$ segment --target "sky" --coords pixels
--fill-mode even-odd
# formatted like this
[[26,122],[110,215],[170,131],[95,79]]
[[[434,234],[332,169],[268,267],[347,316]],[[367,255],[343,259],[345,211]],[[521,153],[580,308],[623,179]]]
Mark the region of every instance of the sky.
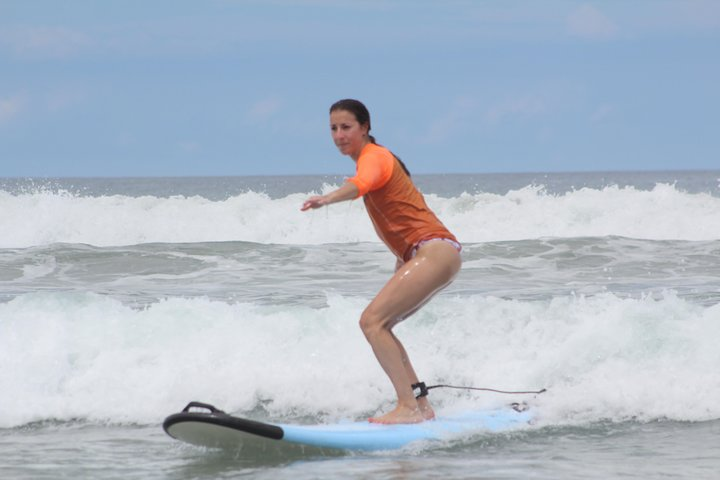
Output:
[[720,1],[710,0],[494,0],[103,0],[0,0],[0,177],[92,177],[353,174],[352,160],[339,154],[330,139],[328,107],[341,98],[358,98],[370,109],[374,137],[403,159],[413,173],[459,173],[670,170],[720,170]]

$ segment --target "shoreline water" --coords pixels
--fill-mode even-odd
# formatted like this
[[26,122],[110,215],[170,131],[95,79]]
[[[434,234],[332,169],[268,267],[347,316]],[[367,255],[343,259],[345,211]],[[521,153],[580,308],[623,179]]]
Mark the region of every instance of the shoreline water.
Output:
[[[287,455],[281,450],[271,451],[261,456],[243,456],[241,452],[205,450],[181,445],[168,445],[168,438],[158,429],[150,427],[126,427],[122,429],[81,425],[58,427],[39,438],[31,431],[15,433],[15,449],[25,460],[24,464],[5,464],[3,472],[8,478],[42,480],[71,476],[75,478],[173,479],[202,478],[243,478],[302,479],[331,478],[341,474],[345,478],[436,478],[440,474],[452,478],[495,479],[535,478],[542,479],[575,478],[599,479],[616,478],[673,478],[714,479],[717,471],[719,447],[704,445],[720,434],[720,423],[716,421],[688,425],[674,422],[602,424],[587,427],[546,429],[521,433],[477,437],[468,442],[431,449],[418,449],[371,455],[359,454],[338,454],[319,456]],[[156,458],[151,468],[142,462],[116,462],[117,457],[128,458],[132,456]],[[0,451],[8,438],[0,433]],[[73,439],[72,445],[66,442],[70,435]]]
[[[393,395],[356,325],[360,312],[392,271],[393,260],[376,238],[359,201],[304,215],[298,209],[309,190],[324,188],[325,177],[311,177],[299,188],[296,179],[175,179],[117,182],[98,179],[18,186],[13,192],[0,179],[0,220],[7,229],[0,243],[0,468],[15,478],[57,478],[60,474],[80,478],[310,478],[344,476],[351,478],[429,478],[441,475],[456,478],[610,478],[622,476],[712,478],[720,468],[717,434],[720,430],[720,357],[716,345],[720,330],[720,172],[709,174],[625,176],[616,184],[603,175],[565,176],[532,185],[527,178],[421,176],[429,203],[465,244],[463,269],[456,282],[398,329],[425,381],[493,387],[510,390],[546,387],[548,392],[532,400],[541,420],[527,430],[507,435],[484,434],[390,454],[290,457],[276,451],[244,458],[243,453],[212,452],[179,445],[161,431],[160,421],[192,400],[210,402],[227,411],[261,419],[318,422],[367,417],[387,409]],[[432,392],[437,412],[496,406],[508,398],[452,392]]]

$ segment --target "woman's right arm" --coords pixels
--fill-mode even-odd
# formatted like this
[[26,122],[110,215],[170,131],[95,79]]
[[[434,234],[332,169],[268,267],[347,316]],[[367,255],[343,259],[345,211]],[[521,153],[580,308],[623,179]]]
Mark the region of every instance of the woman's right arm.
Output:
[[357,198],[359,194],[359,190],[355,184],[350,182],[346,182],[339,188],[325,195],[314,196],[305,201],[301,207],[301,211],[306,211],[306,210],[319,208],[322,206],[343,201],[351,200]]

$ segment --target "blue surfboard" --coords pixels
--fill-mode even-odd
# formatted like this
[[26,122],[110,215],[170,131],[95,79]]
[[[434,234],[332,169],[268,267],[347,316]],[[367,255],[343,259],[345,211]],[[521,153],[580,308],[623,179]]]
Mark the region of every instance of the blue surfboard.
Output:
[[473,411],[440,417],[434,420],[415,424],[383,425],[366,422],[350,422],[314,425],[273,424],[232,416],[208,404],[192,401],[179,413],[171,415],[164,420],[163,427],[167,434],[174,438],[190,444],[211,448],[242,449],[247,444],[262,439],[324,449],[373,451],[400,449],[416,442],[448,440],[458,436],[486,432],[501,432],[527,425],[533,418],[532,412],[516,404],[510,407],[481,411]]

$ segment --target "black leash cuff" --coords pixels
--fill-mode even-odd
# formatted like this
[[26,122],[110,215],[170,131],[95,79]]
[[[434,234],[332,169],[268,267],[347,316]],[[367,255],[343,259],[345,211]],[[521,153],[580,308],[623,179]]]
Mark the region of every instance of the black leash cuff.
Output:
[[428,395],[429,391],[425,383],[424,382],[420,382],[411,385],[413,392],[418,389],[420,390],[419,394],[417,394],[415,398],[418,399],[422,397],[426,397]]

